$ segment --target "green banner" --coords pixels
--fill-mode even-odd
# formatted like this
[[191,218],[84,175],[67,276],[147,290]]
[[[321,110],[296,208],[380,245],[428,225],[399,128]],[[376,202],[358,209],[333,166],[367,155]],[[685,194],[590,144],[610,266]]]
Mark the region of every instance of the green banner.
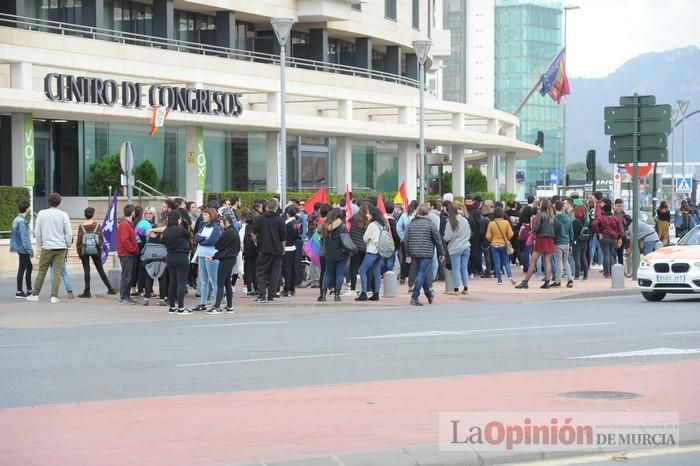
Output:
[[33,114],[27,112],[24,116],[23,147],[24,161],[24,186],[30,187],[34,186],[35,180],[35,164],[34,141]]
[[206,181],[206,158],[204,150],[204,143],[203,128],[199,126],[196,130],[196,156],[197,178],[197,190],[204,190]]

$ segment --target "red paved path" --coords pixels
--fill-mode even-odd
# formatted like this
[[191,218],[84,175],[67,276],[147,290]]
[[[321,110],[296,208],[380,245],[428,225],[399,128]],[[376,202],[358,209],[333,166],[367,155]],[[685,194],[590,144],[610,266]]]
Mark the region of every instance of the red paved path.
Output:
[[[380,450],[404,446],[437,443],[437,418],[440,411],[679,411],[681,420],[700,420],[700,406],[697,395],[700,384],[700,360],[674,363],[483,375],[377,382],[370,383],[115,401],[15,409],[0,411],[0,465],[26,465],[79,466],[142,465],[185,466],[207,464],[218,465],[346,452]],[[558,393],[576,390],[619,390],[644,394],[643,398],[621,401],[587,401],[557,397]]]

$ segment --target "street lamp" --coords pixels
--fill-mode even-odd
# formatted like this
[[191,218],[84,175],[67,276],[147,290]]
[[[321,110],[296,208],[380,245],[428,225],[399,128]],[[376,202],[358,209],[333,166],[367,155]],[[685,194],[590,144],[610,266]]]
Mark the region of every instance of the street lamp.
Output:
[[672,110],[671,119],[672,126],[671,131],[672,140],[671,143],[671,191],[671,209],[675,211],[676,196],[675,173],[675,131],[676,123],[678,115],[678,109]]
[[420,118],[419,129],[420,165],[419,169],[420,185],[419,199],[421,204],[424,203],[425,181],[425,152],[424,129],[424,67],[432,42],[429,40],[417,40],[412,42],[419,64],[419,87],[420,105],[419,110]]
[[[563,117],[562,140],[562,159],[563,169],[562,173],[566,176],[567,169],[566,162],[566,127],[566,103],[564,100],[563,107]],[[575,5],[568,5],[563,7],[564,13],[564,17],[563,34],[564,38],[563,43],[564,48],[566,51],[567,43],[567,15],[568,11],[580,9],[580,7]]]
[[280,198],[281,208],[284,209],[286,205],[286,137],[286,76],[285,72],[286,56],[285,58],[286,47],[294,20],[291,18],[272,18],[271,23],[280,46],[280,111],[281,115],[280,136],[280,146],[277,151],[278,174],[278,183],[280,187]]
[[677,102],[679,110],[681,117],[682,124],[681,143],[682,165],[682,172],[681,177],[686,177],[685,162],[685,136],[684,138],[685,130],[685,115],[689,104],[689,100],[678,100]]

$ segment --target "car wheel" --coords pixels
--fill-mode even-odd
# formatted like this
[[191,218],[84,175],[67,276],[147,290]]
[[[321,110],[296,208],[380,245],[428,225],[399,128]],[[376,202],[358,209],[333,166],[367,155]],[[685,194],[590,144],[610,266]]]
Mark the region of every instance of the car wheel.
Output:
[[658,302],[664,299],[666,293],[656,292],[642,292],[642,296],[648,301],[653,302]]

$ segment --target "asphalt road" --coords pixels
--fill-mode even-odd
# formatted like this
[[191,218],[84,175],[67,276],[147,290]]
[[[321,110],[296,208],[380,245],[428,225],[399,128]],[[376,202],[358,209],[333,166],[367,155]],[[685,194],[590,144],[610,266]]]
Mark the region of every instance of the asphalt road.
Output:
[[[639,296],[629,297],[521,303],[513,305],[478,303],[458,307],[426,306],[422,308],[386,309],[363,306],[361,311],[265,316],[220,316],[211,320],[188,320],[81,327],[0,330],[0,409],[50,404],[289,387],[507,372],[516,372],[700,359],[700,313],[697,299],[680,299],[659,303],[646,303]],[[642,354],[609,355],[638,351]]]

